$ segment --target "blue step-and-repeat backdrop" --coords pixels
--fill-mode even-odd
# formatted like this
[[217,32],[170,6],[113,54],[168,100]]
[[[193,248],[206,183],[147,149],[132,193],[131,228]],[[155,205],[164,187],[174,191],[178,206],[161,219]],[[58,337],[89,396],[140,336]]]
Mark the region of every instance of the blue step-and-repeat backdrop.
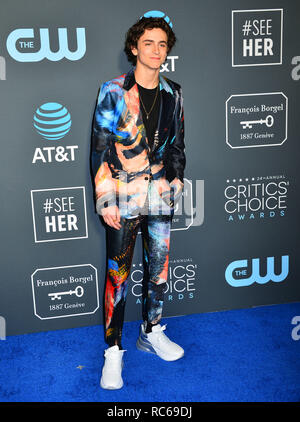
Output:
[[[156,11],[170,18],[178,41],[161,70],[162,74],[182,85],[185,113],[185,138],[187,162],[184,194],[176,209],[171,236],[168,282],[165,291],[164,317],[299,301],[299,211],[300,55],[299,32],[300,6],[296,1],[189,0],[184,2],[132,0],[128,1],[70,0],[59,1],[11,0],[1,4],[0,26],[1,206],[1,258],[0,315],[8,335],[102,324],[106,258],[105,229],[94,209],[89,160],[92,122],[100,84],[130,70],[123,48],[126,30],[145,12]],[[125,316],[126,321],[141,319],[142,246],[140,233],[137,239],[131,271]]]

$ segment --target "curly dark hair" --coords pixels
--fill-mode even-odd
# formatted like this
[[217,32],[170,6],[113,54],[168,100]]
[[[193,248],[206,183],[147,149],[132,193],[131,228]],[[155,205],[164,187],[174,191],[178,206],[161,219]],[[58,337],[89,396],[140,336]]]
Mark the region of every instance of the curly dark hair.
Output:
[[164,19],[165,18],[148,17],[150,18],[143,17],[136,22],[132,27],[130,27],[126,34],[124,51],[126,54],[129,62],[133,63],[135,66],[137,60],[135,55],[132,54],[131,47],[137,47],[138,40],[142,36],[146,29],[160,28],[166,32],[168,41],[168,54],[176,43],[176,37],[172,29]]

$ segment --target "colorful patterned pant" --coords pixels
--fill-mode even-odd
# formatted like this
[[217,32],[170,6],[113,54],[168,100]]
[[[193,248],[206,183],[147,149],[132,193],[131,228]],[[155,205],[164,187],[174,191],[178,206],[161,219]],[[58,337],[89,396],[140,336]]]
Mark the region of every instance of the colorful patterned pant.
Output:
[[118,344],[122,349],[121,340],[128,283],[128,279],[130,272],[137,233],[141,229],[143,244],[143,256],[144,272],[142,294],[143,299],[142,304],[142,310],[143,320],[155,325],[160,321],[162,314],[164,290],[166,286],[168,272],[170,237],[170,232],[172,220],[172,214],[170,215],[139,215],[131,219],[122,217],[120,222],[122,226],[120,230],[115,229],[106,224],[107,266],[105,293],[105,336],[107,344],[111,346]]

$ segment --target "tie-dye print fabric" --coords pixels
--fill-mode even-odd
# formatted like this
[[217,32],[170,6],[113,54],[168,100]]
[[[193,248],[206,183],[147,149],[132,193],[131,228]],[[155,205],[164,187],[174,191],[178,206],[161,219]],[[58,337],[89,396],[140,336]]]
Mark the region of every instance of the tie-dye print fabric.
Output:
[[144,206],[148,191],[148,183],[153,180],[162,201],[168,204],[167,198],[170,193],[170,182],[176,177],[183,182],[185,164],[184,123],[183,103],[182,92],[180,85],[160,75],[160,90],[161,102],[158,125],[158,143],[152,150],[149,145],[140,109],[139,95],[133,68],[127,73],[102,84],[98,98],[94,116],[92,132],[92,147],[91,156],[96,206],[96,210],[100,214],[104,205],[121,205],[123,217],[138,215],[140,208]]
[[143,215],[141,214],[134,218],[128,219],[121,217],[121,222],[122,228],[118,230],[106,225],[107,259],[107,267],[105,293],[105,335],[107,344],[110,346],[117,344],[122,347],[121,343],[125,306],[129,280],[129,276],[137,234],[140,228],[142,233],[143,243],[143,258],[144,272],[142,288],[142,314],[143,320],[156,325],[161,319],[163,306],[164,292],[168,276],[169,255],[170,245],[170,234],[173,214],[169,215]]

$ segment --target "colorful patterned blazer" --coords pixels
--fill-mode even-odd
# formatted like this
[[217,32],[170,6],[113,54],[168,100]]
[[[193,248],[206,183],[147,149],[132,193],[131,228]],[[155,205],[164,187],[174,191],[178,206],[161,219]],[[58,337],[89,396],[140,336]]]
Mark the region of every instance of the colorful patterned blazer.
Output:
[[129,72],[102,84],[99,93],[93,121],[92,132],[91,165],[94,185],[96,212],[100,214],[103,207],[114,205],[120,205],[120,201],[126,202],[130,214],[134,215],[143,205],[146,199],[148,184],[152,182],[163,200],[168,201],[170,194],[170,182],[176,177],[183,183],[184,171],[186,162],[184,138],[184,119],[182,91],[180,85],[160,75],[160,107],[158,123],[154,145],[150,149],[140,109],[139,93],[134,74],[134,67]]

